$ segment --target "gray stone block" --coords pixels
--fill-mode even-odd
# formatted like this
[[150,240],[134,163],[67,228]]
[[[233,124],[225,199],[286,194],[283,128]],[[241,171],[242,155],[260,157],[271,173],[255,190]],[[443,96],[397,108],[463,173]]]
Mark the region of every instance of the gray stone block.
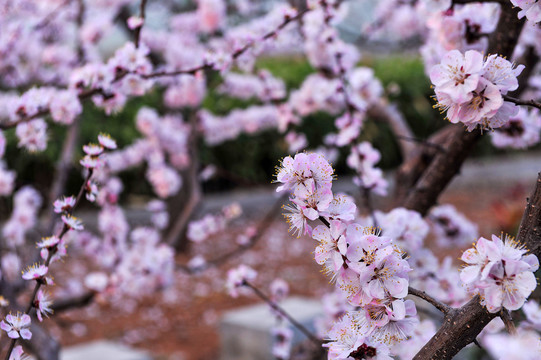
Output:
[[102,360],[152,360],[152,357],[143,351],[134,349],[119,343],[103,340],[65,348],[61,351],[60,360],[95,360],[97,359]]
[[[277,325],[276,318],[271,312],[267,304],[263,303],[257,305],[245,307],[227,312],[223,317],[220,324],[221,360],[233,360],[274,359],[271,353],[272,343],[271,329]],[[315,332],[313,323],[315,318],[323,314],[322,306],[319,302],[312,299],[299,297],[292,297],[283,301],[280,306],[297,321],[311,331]],[[293,345],[307,338],[298,330],[287,324],[294,332]]]

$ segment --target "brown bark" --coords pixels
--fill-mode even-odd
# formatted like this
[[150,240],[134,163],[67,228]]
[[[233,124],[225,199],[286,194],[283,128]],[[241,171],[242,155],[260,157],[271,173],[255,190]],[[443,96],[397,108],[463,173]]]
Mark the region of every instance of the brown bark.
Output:
[[[445,317],[443,325],[431,339],[419,352],[414,358],[414,360],[436,359],[441,360],[450,359],[455,355],[464,347],[474,341],[477,336],[481,331],[498,313],[489,313],[484,307],[480,305],[478,296],[476,296],[465,305],[458,309],[451,310]],[[518,231],[517,240],[525,245],[531,254],[541,257],[541,173],[539,173],[535,188],[531,196],[528,200],[522,220]]]
[[[464,347],[474,341],[476,337],[481,331],[497,314],[492,314],[479,304],[479,297],[475,297],[460,309],[454,309],[446,315],[443,325],[427,344],[426,344],[413,359],[418,360],[436,359],[441,360],[450,359]],[[480,132],[465,133],[463,129],[457,129],[447,145],[446,154],[435,156],[432,162],[417,183],[415,188],[406,199],[406,207],[417,210],[424,214],[436,202],[437,198],[454,175],[458,172],[470,149],[480,139]],[[518,10],[513,8],[510,2],[502,3],[502,11],[497,28],[489,40],[489,52],[511,57],[524,23],[523,19],[519,20],[517,16]],[[519,231],[518,240],[524,242],[533,253],[539,256],[541,248],[539,241],[541,233],[541,214],[539,210],[541,206],[541,177],[539,177],[533,194],[528,203]]]
[[477,129],[471,132],[465,132],[461,126],[453,126],[453,130],[445,147],[445,152],[441,152],[436,154],[427,168],[418,180],[415,186],[406,198],[404,203],[404,207],[418,212],[425,216],[428,211],[436,202],[438,197],[452,179],[459,171],[462,164],[471,151],[472,147],[481,139],[481,131]]
[[185,172],[183,190],[169,202],[169,207],[173,209],[171,212],[171,223],[167,232],[164,238],[164,242],[170,244],[179,252],[187,251],[188,247],[188,242],[186,236],[187,227],[188,223],[200,202],[202,198],[202,192],[198,177],[199,166],[198,155],[197,117],[195,113],[191,113],[190,118],[191,130],[188,142],[188,149],[190,156],[190,163],[188,168]]
[[[446,144],[446,152],[435,155],[426,169],[420,177],[406,199],[404,205],[407,208],[418,211],[424,215],[437,201],[438,196],[445,188],[451,180],[459,171],[463,162],[473,147],[481,138],[479,129],[468,133],[460,127],[456,127]],[[501,14],[496,31],[491,35],[489,42],[488,53],[495,54],[510,58],[516,45],[524,24],[524,19],[518,19],[518,10],[509,2],[501,4]]]

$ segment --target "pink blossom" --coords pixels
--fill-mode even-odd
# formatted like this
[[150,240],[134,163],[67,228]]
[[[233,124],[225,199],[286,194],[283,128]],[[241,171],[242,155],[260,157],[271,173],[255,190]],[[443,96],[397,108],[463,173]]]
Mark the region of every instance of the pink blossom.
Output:
[[149,180],[153,187],[154,192],[161,198],[165,198],[173,195],[177,193],[182,185],[182,179],[175,170],[163,164],[161,165],[153,166],[148,168],[146,175],[147,179]]
[[343,360],[357,357],[366,359],[377,360],[393,360],[389,355],[389,350],[387,346],[381,343],[372,341],[368,335],[368,329],[360,327],[358,323],[353,316],[348,313],[340,320],[334,324],[328,335],[331,342],[322,345],[329,348],[327,357],[331,360]]
[[[491,135],[492,144],[499,148],[503,148],[507,147],[517,149],[524,149],[539,143],[540,139],[541,123],[541,118],[538,111],[534,110],[530,110],[516,106],[518,112],[510,116],[509,120],[506,124],[492,132]],[[505,101],[504,106],[508,103]]]
[[99,293],[99,292],[103,292],[107,287],[109,282],[109,278],[105,273],[101,272],[93,272],[86,275],[86,276],[84,280],[84,285],[88,288]]
[[82,107],[76,92],[73,90],[64,90],[62,91],[57,91],[55,95],[52,97],[49,108],[50,110],[51,116],[55,122],[68,125],[72,123],[75,119],[82,111]]
[[40,264],[35,264],[33,265],[28,267],[23,273],[22,278],[26,280],[42,280],[48,272],[48,268],[46,265]]
[[21,123],[17,125],[16,130],[16,134],[19,140],[18,147],[25,147],[28,151],[33,152],[37,152],[46,150],[47,145],[47,126],[46,122],[42,119],[37,119],[30,121]]
[[99,158],[97,157],[92,156],[88,155],[85,155],[79,162],[84,168],[89,169],[93,169],[97,168],[100,164],[101,162]]
[[319,215],[316,209],[309,207],[305,206],[302,201],[290,199],[294,203],[291,205],[286,205],[282,208],[287,211],[284,215],[289,225],[289,231],[298,237],[305,234],[311,234],[313,228],[308,224],[308,220],[316,220]]
[[314,188],[329,188],[333,177],[334,170],[322,156],[316,153],[299,153],[293,158],[290,156],[284,158],[278,170],[276,181],[284,184],[277,188],[277,192],[290,189],[294,190],[295,195],[299,197],[304,198],[313,193]]
[[344,265],[344,257],[347,251],[347,245],[345,236],[346,224],[345,224],[338,220],[334,220],[330,222],[330,229],[327,226],[321,225],[315,228],[312,233],[312,237],[319,242],[314,253],[316,262],[321,265],[325,264],[328,260],[332,263],[327,267],[336,272]]
[[21,338],[29,341],[32,337],[32,333],[28,328],[30,327],[31,319],[29,315],[18,312],[16,315],[8,314],[4,320],[0,324],[0,328],[8,333],[8,336],[13,339]]
[[[418,318],[416,316],[417,312],[415,304],[412,300],[400,300],[392,302],[393,306],[393,311],[388,314],[388,322],[380,326],[372,327],[371,336],[372,339],[377,342],[381,342],[390,345],[394,345],[403,341],[412,336],[415,328],[419,322]],[[370,323],[371,319],[365,312],[364,321]],[[361,317],[361,327],[363,323],[363,319]],[[400,306],[397,305],[403,302]]]
[[518,14],[519,19],[526,16],[528,20],[534,23],[541,22],[541,3],[537,0],[511,0],[512,4],[521,8],[521,10]]
[[452,50],[445,55],[440,64],[434,66],[430,71],[430,78],[432,82],[436,87],[439,92],[448,95],[453,102],[458,103],[462,103],[468,101],[472,98],[471,92],[477,89],[481,71],[483,64],[483,59],[482,54],[476,51],[468,51],[463,55],[459,50]]
[[26,355],[24,353],[22,346],[18,345],[20,346],[16,346],[11,353],[9,360],[26,360],[30,358]]
[[204,32],[211,33],[221,28],[225,25],[226,9],[226,3],[222,0],[198,0],[198,5],[197,12],[199,23],[199,28]]
[[354,220],[357,208],[353,198],[347,195],[343,194],[335,194],[332,201],[327,208],[327,210],[320,212],[320,215],[328,219],[333,220],[349,221]]
[[71,211],[75,205],[76,201],[75,197],[74,196],[70,196],[68,197],[63,197],[65,198],[55,200],[54,205],[53,203],[55,213],[62,213]]
[[251,268],[245,265],[241,265],[237,267],[229,270],[227,274],[226,288],[230,296],[234,297],[238,297],[240,290],[244,285],[245,281],[252,281],[257,277],[257,272]]
[[382,230],[382,235],[393,239],[396,244],[402,247],[409,252],[413,252],[421,248],[426,237],[429,231],[429,226],[417,211],[408,210],[404,208],[396,208],[386,214],[378,217],[378,224]]
[[269,287],[270,287],[271,299],[275,302],[279,302],[285,299],[289,293],[289,286],[287,282],[282,279],[278,278],[272,281]]
[[130,16],[127,20],[127,24],[129,29],[134,30],[143,26],[144,20],[144,19],[138,16]]
[[432,231],[436,236],[436,239],[439,245],[443,247],[455,247],[470,244],[472,240],[478,238],[477,226],[466,218],[463,214],[459,213],[454,206],[447,204],[431,208],[428,218],[430,222]]
[[522,65],[515,66],[512,63],[500,56],[494,55],[490,55],[486,60],[483,66],[482,75],[487,80],[496,85],[502,94],[506,94],[510,91],[516,90],[519,86],[517,78],[526,66]]
[[69,229],[78,230],[83,230],[83,225],[80,219],[68,214],[65,214],[61,216],[61,218],[63,222]]
[[484,337],[481,344],[486,348],[488,353],[495,359],[502,360],[535,360],[539,359],[539,352],[541,348],[541,340],[538,332],[519,329],[516,334],[512,335],[505,333],[489,334]]
[[527,322],[527,326],[533,327],[536,331],[541,331],[541,308],[540,304],[536,301],[532,299],[525,303],[522,309],[526,317]]
[[43,320],[43,316],[48,317],[48,315],[53,313],[53,310],[51,309],[52,301],[49,296],[48,294],[41,290],[39,290],[34,301],[33,305],[37,310],[37,316],[39,321],[42,322]]
[[294,332],[290,328],[281,326],[282,327],[273,328],[272,331],[273,341],[272,350],[272,354],[276,359],[281,360],[285,360],[290,358],[291,349]]
[[524,262],[514,261],[507,261],[505,264],[499,263],[492,267],[490,274],[485,282],[479,285],[483,290],[485,304],[489,312],[498,312],[503,307],[509,310],[517,310],[521,308],[526,299],[537,286],[537,281],[533,272],[537,269],[539,265],[532,267]]
[[104,150],[102,146],[101,145],[93,144],[86,144],[88,145],[83,145],[83,150],[85,153],[86,154],[92,157],[95,157],[100,155],[103,151]]
[[98,136],[98,140],[100,145],[107,149],[112,150],[117,148],[117,145],[114,139],[112,139],[110,135],[104,133],[100,133]]
[[9,195],[12,193],[14,188],[16,175],[14,171],[11,171],[7,169],[5,164],[4,162],[0,160],[0,195],[4,196]]
[[502,307],[511,310],[518,310],[524,303],[526,299],[535,288],[537,283],[533,273],[539,268],[538,258],[532,254],[526,255],[526,251],[522,245],[512,238],[501,236],[502,237],[493,236],[492,241],[482,238],[478,241],[476,247],[468,250],[463,254],[462,258],[468,265],[462,269],[461,278],[465,283],[471,284],[483,294],[483,303],[489,312],[498,312]]

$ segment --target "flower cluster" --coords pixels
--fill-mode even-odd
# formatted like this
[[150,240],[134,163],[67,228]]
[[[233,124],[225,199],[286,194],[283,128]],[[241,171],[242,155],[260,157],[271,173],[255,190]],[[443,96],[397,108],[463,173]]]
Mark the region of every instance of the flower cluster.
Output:
[[[276,181],[281,183],[277,191],[290,190],[293,194],[293,206],[288,207],[290,213],[285,215],[298,233],[307,232],[319,243],[314,253],[316,262],[324,267],[324,271],[330,275],[344,294],[351,305],[360,307],[360,311],[347,313],[333,328],[329,334],[331,341],[328,345],[330,359],[344,359],[358,355],[370,348],[375,359],[377,352],[387,355],[389,346],[406,339],[410,336],[417,322],[415,306],[411,300],[403,300],[408,292],[410,266],[404,258],[403,253],[388,236],[381,236],[380,230],[350,222],[354,218],[350,204],[336,206],[331,212],[324,209],[330,205],[333,196],[331,191],[333,169],[320,154],[302,154],[283,159]],[[306,222],[320,218],[324,224],[313,228]],[[429,231],[426,225],[425,234]]]
[[438,107],[447,112],[447,117],[451,123],[463,122],[469,132],[478,126],[482,129],[489,129],[498,128],[506,124],[511,116],[515,115],[518,109],[513,103],[504,101],[502,96],[518,88],[517,76],[525,69],[523,65],[515,66],[507,60],[496,55],[491,55],[484,62],[482,53],[472,50],[468,51],[464,54],[457,50],[452,50],[445,55],[440,63],[430,69],[430,78],[435,87],[436,96],[438,103]]
[[491,135],[492,144],[499,148],[525,149],[539,143],[540,139],[541,125],[541,115],[537,109],[532,110],[528,110],[523,107],[521,107],[516,115],[510,117],[510,120],[503,126],[497,129]]
[[351,152],[347,159],[347,163],[350,168],[354,169],[357,174],[354,180],[355,184],[376,194],[383,196],[387,194],[388,182],[384,179],[382,170],[374,166],[380,161],[381,156],[378,150],[377,150],[368,142],[363,142],[359,144],[351,147]]
[[436,239],[439,246],[447,248],[464,246],[470,244],[472,240],[478,238],[478,233],[477,226],[469,220],[462,214],[458,212],[454,206],[449,204],[441,205],[432,208],[428,216],[428,219],[431,225],[432,232],[436,235]]
[[242,213],[242,209],[238,203],[233,203],[223,208],[221,213],[215,214],[207,214],[203,217],[201,219],[190,222],[188,226],[187,235],[188,239],[194,242],[201,242],[211,236],[224,230],[229,222],[239,217]]
[[229,270],[227,274],[226,288],[230,296],[237,298],[241,293],[244,294],[246,289],[244,287],[246,281],[250,281],[254,280],[257,276],[257,272],[253,269],[245,265],[241,265],[237,267]]
[[29,186],[24,186],[15,193],[13,200],[13,206],[14,208],[11,216],[2,228],[2,235],[6,241],[6,245],[10,248],[14,248],[24,243],[25,235],[28,231],[34,227],[36,223],[38,214],[42,204],[42,198],[38,191]]
[[287,191],[291,191],[294,196],[291,200],[292,204],[284,208],[289,211],[285,215],[290,225],[290,229],[296,232],[298,236],[312,232],[312,227],[308,224],[308,220],[316,220],[324,212],[328,209],[333,199],[333,195],[331,189],[334,170],[328,162],[320,155],[316,153],[299,153],[293,158],[289,156],[283,159],[279,168],[277,168],[276,181],[283,184],[277,188],[276,192]]
[[480,238],[474,246],[463,253],[461,259],[466,263],[460,274],[461,280],[466,284],[471,286],[481,294],[484,304],[489,311],[494,313],[503,308],[510,310],[517,310],[522,307],[526,299],[535,288],[537,284],[534,273],[539,267],[539,262],[536,256],[532,254],[526,254],[527,250],[517,240],[503,235],[500,237],[493,235],[491,240]]

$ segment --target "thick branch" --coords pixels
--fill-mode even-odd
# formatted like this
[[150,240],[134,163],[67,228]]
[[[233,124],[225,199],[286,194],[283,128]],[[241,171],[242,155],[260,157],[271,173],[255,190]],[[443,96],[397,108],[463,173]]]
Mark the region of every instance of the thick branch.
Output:
[[406,139],[415,137],[407,122],[395,105],[389,104],[375,103],[368,110],[368,115],[371,117],[384,122],[388,124],[398,141],[402,154],[402,158],[406,160],[412,157],[416,146]]
[[89,304],[94,300],[96,293],[90,290],[89,292],[70,298],[59,300],[55,300],[51,308],[55,313],[61,312],[75,308],[83,307]]
[[[476,337],[489,322],[499,314],[497,313],[489,313],[486,308],[480,305],[480,300],[477,295],[465,305],[459,309],[453,310],[446,316],[443,325],[434,336],[420,351],[413,359],[417,360],[440,359],[442,360],[450,359],[464,347],[475,340]],[[525,245],[529,252],[541,258],[541,173],[539,173],[535,188],[528,202],[518,231],[517,240]]]
[[454,126],[454,130],[447,144],[445,153],[438,152],[424,173],[417,182],[414,189],[409,193],[404,204],[406,208],[417,211],[424,216],[436,202],[438,197],[452,179],[459,171],[462,164],[470,152],[473,146],[481,137],[481,131],[477,129],[471,132],[465,132],[464,128],[460,126]]
[[187,244],[185,236],[187,225],[202,197],[202,192],[200,184],[198,180],[199,163],[198,158],[198,149],[197,116],[193,112],[190,116],[190,133],[188,141],[188,149],[190,156],[190,163],[184,178],[186,184],[185,186],[188,193],[188,197],[187,201],[167,233],[165,237],[165,242],[171,245],[178,251],[185,251]]
[[[419,212],[424,215],[436,202],[438,197],[452,179],[459,171],[463,162],[473,147],[481,137],[481,132],[477,129],[471,132],[465,132],[461,127],[455,127],[454,132],[446,144],[446,154],[436,154],[429,165],[426,170],[417,182],[413,191],[408,194],[404,205],[405,207]],[[511,57],[517,42],[525,21],[524,19],[518,19],[518,10],[512,6],[511,2],[502,3],[502,10],[496,31],[492,35],[489,40],[488,52],[498,54],[505,57]]]

